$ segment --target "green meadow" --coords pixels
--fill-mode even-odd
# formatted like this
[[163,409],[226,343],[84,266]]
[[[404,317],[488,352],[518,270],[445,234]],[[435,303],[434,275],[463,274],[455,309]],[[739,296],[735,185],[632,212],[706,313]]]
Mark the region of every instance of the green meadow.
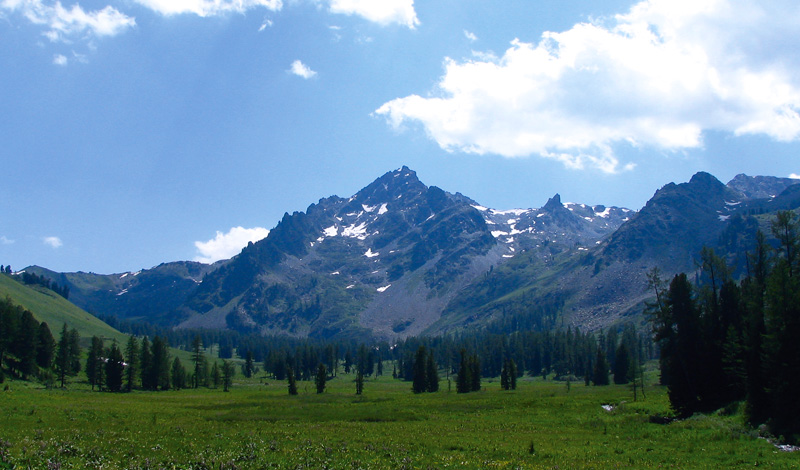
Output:
[[[90,391],[77,383],[69,390],[47,390],[35,384],[11,381],[0,395],[0,468],[87,469],[459,469],[754,468],[799,468],[800,454],[782,452],[747,429],[737,409],[662,425],[651,421],[670,415],[665,390],[657,385],[646,388],[646,398],[634,402],[629,386],[588,387],[525,377],[515,391],[501,391],[498,381],[483,381],[483,391],[459,395],[442,379],[442,392],[413,395],[410,384],[385,377],[367,380],[363,395],[357,397],[352,375],[330,379],[325,394],[316,394],[313,382],[298,382],[299,396],[289,396],[285,382],[237,377],[230,392],[214,389],[116,394]],[[610,412],[601,405],[614,405]]]

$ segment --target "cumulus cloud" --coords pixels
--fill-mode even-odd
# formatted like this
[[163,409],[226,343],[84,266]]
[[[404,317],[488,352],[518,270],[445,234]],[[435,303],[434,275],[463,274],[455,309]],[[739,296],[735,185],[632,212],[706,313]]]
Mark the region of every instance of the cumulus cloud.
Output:
[[274,11],[279,11],[282,7],[282,0],[134,0],[138,3],[154,11],[166,16],[179,14],[190,13],[203,17],[219,15],[229,13],[243,13],[248,10],[255,8],[262,7]]
[[463,32],[465,37],[469,40],[469,41],[474,42],[478,40],[478,37],[473,33],[467,30],[464,30]]
[[420,24],[415,12],[413,0],[330,0],[330,11],[334,13],[360,16],[368,20],[382,25],[397,24],[413,29]]
[[789,175],[789,178],[794,179],[800,179],[800,174],[797,174],[793,173]]
[[215,238],[207,241],[196,241],[195,244],[199,254],[193,259],[196,261],[210,264],[220,260],[231,258],[240,252],[250,242],[255,242],[267,237],[269,233],[268,229],[258,227],[254,228],[245,228],[239,226],[231,228],[227,233],[217,231]]
[[54,42],[67,42],[73,37],[77,37],[89,34],[97,37],[114,36],[135,26],[135,19],[120,12],[113,7],[107,6],[100,10],[86,11],[77,3],[66,9],[58,0],[54,3],[41,0],[1,0],[0,5],[0,10],[20,14],[33,24],[47,28],[43,35]]
[[471,60],[459,61],[448,59],[437,89],[428,96],[411,95],[387,102],[375,111],[397,129],[417,122],[444,150],[515,157],[534,155],[557,159],[572,168],[594,167],[609,173],[632,167],[632,163],[620,163],[612,148],[619,144],[646,146],[672,151],[703,146],[703,131],[714,130],[736,134],[763,134],[781,142],[800,139],[800,61],[793,45],[800,43],[800,6],[793,0],[762,2],[755,0],[647,0],[634,5],[628,13],[590,23],[581,23],[562,33],[546,32],[537,44],[515,40],[501,58],[478,54]]
[[295,60],[291,65],[289,72],[305,79],[309,79],[315,77],[318,73],[309,68],[309,67],[299,60]]
[[68,58],[65,56],[61,54],[56,54],[53,59],[53,64],[57,65],[64,66],[68,64]]
[[62,240],[58,237],[54,236],[50,236],[48,237],[44,237],[42,240],[44,244],[49,246],[53,248],[53,249],[57,249],[63,246]]

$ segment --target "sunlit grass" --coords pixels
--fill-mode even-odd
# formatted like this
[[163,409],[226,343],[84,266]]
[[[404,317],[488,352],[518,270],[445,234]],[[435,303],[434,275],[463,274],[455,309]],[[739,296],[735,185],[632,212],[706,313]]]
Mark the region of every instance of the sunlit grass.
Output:
[[[484,381],[484,391],[461,395],[447,391],[447,382],[443,380],[441,393],[412,395],[409,384],[384,377],[366,382],[364,395],[356,397],[351,375],[332,379],[325,394],[316,395],[313,383],[300,382],[298,396],[288,396],[286,383],[260,379],[238,380],[230,393],[206,389],[151,393],[113,394],[76,390],[45,390],[15,382],[0,397],[0,462],[0,468],[132,468],[229,469],[294,468],[510,468],[737,468],[752,467],[793,468],[799,456],[777,452],[769,443],[752,437],[736,416],[705,416],[666,425],[650,423],[650,416],[669,414],[664,389],[649,387],[646,400],[633,403],[632,391],[626,386],[594,387],[524,378],[516,391],[502,392],[497,381]],[[608,413],[600,405],[612,404],[616,407]]]

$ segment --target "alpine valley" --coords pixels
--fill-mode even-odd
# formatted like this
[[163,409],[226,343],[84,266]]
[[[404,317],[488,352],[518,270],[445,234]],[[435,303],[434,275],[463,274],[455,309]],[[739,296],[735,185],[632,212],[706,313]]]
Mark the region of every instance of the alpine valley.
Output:
[[644,303],[651,295],[647,288],[647,273],[656,266],[665,275],[695,271],[701,248],[710,246],[740,272],[747,267],[741,254],[752,248],[758,228],[768,234],[770,221],[777,210],[800,209],[800,179],[739,175],[725,185],[708,173],[698,173],[687,183],[670,183],[658,190],[639,212],[625,208],[564,203],[557,193],[538,209],[496,210],[483,207],[466,196],[423,184],[408,167],[385,174],[350,198],[329,197],[309,206],[305,212],[287,213],[264,240],[249,244],[235,258],[210,265],[193,262],[172,262],[139,272],[104,275],[89,273],[58,273],[34,266],[24,270],[47,277],[71,290],[70,300],[89,312],[177,328],[226,328],[251,333],[317,338],[366,338],[388,339],[447,333],[472,328],[501,331],[573,326],[592,331],[626,320],[640,321]]

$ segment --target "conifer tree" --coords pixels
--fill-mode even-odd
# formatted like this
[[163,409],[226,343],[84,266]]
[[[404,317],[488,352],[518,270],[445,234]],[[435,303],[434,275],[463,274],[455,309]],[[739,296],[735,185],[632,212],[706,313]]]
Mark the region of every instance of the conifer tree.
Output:
[[152,371],[153,367],[153,363],[151,345],[148,338],[145,336],[142,340],[140,352],[140,372],[142,389],[149,390],[155,390],[157,383],[154,379]]
[[102,339],[94,335],[91,339],[91,345],[88,353],[85,367],[87,378],[93,390],[96,385],[100,390],[104,381],[104,347]]
[[357,371],[355,382],[356,386],[356,394],[360,396],[363,392],[364,382],[364,377],[363,373],[359,370],[360,371]]
[[460,353],[460,363],[457,378],[457,393],[468,393],[472,382],[470,366],[467,355],[466,350],[462,349]]
[[224,359],[222,367],[222,375],[223,391],[227,393],[232,385],[232,381],[235,369],[233,363]]
[[246,353],[246,359],[243,368],[243,375],[247,378],[252,377],[254,370],[254,359],[252,351],[248,350]]
[[218,388],[222,380],[220,369],[217,361],[214,361],[212,365],[210,375],[213,388]]
[[37,365],[41,368],[48,369],[51,367],[55,356],[56,343],[46,322],[42,322],[39,327],[36,360]]
[[[297,395],[298,392],[295,375],[293,369],[290,367],[288,367],[286,373],[287,371],[288,391],[289,395]],[[363,381],[363,375],[362,378]]]
[[433,351],[430,351],[427,356],[426,361],[426,391],[430,393],[438,392],[439,388],[439,383],[438,368],[434,358]]
[[125,353],[127,360],[127,366],[125,369],[125,374],[126,382],[125,387],[127,392],[131,392],[134,388],[135,384],[139,377],[140,369],[140,354],[138,341],[132,334],[128,340]]
[[627,384],[630,378],[629,376],[631,360],[627,345],[623,342],[620,342],[615,352],[615,361],[613,369],[614,381],[615,384]]
[[593,379],[594,385],[600,386],[609,385],[608,370],[609,369],[604,350],[598,347],[594,364]]
[[319,363],[315,377],[315,384],[317,393],[319,394],[323,393],[326,387],[327,375],[327,371],[325,365],[321,363]]
[[172,388],[179,390],[186,387],[186,371],[182,363],[178,357],[175,357],[170,372]]
[[122,353],[115,340],[105,354],[106,358],[105,367],[105,382],[107,390],[114,392],[120,392],[122,389],[124,370],[124,359]]
[[203,353],[203,346],[202,341],[199,335],[195,335],[192,342],[192,361],[194,365],[194,371],[192,377],[192,388],[198,388],[203,381],[201,379],[203,364],[205,359]]
[[412,389],[415,394],[426,392],[428,386],[427,379],[426,359],[427,355],[425,346],[419,346],[415,355],[413,366],[412,385]]
[[60,338],[57,344],[56,353],[55,364],[59,379],[62,388],[66,387],[66,377],[77,374],[76,363],[79,367],[80,362],[75,360],[77,355],[79,358],[80,350],[79,345],[75,344],[72,332],[68,328],[66,323],[64,323],[62,329]]

